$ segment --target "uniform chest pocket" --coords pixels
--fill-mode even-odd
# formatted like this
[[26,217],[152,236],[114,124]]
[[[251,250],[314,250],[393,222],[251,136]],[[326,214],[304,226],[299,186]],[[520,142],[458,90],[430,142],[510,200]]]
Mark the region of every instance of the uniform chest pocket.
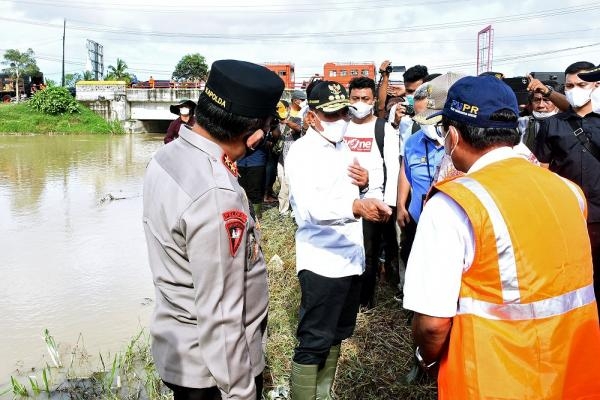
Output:
[[427,159],[425,155],[420,156],[416,155],[411,155],[407,160],[408,167],[413,171],[417,171],[417,170],[421,169],[425,170],[428,166]]

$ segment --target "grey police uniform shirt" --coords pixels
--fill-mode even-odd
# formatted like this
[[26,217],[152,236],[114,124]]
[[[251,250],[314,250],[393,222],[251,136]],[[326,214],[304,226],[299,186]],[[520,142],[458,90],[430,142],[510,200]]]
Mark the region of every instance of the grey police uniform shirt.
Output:
[[144,182],[143,203],[143,219],[149,257],[155,288],[156,303],[150,329],[152,340],[152,351],[158,372],[164,381],[185,387],[196,388],[218,386],[224,399],[256,399],[254,377],[262,373],[265,365],[263,353],[268,301],[267,274],[264,258],[260,246],[260,235],[250,214],[248,201],[244,191],[239,185],[234,165],[227,160],[220,146],[182,126],[177,139],[160,149],[148,164]]

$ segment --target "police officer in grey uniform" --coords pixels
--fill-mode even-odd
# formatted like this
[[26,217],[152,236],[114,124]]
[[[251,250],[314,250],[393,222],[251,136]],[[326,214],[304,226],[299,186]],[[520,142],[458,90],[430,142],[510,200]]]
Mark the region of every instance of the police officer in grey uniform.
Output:
[[221,60],[213,63],[206,87],[200,96],[196,110],[196,123],[191,129],[182,125],[177,139],[157,152],[147,167],[144,184],[143,219],[151,268],[155,287],[156,305],[151,323],[152,351],[157,369],[164,383],[174,391],[175,400],[222,399],[254,400],[261,398],[262,374],[265,365],[263,351],[265,335],[268,299],[266,266],[260,246],[260,236],[245,193],[239,184],[235,162],[263,138],[285,84],[276,74],[261,66],[237,60]]

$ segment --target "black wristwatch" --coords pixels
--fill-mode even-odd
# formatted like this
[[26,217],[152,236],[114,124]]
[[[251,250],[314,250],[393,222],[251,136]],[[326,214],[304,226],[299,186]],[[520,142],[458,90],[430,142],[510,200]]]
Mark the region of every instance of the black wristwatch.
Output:
[[420,349],[418,345],[415,350],[415,356],[420,366],[424,371],[428,371],[437,364],[437,360],[430,363],[426,363],[424,359],[422,357],[420,353]]
[[545,94],[543,94],[543,98],[544,97],[548,98],[554,91],[554,88],[552,86],[548,85],[546,85],[546,87],[548,90],[549,91]]

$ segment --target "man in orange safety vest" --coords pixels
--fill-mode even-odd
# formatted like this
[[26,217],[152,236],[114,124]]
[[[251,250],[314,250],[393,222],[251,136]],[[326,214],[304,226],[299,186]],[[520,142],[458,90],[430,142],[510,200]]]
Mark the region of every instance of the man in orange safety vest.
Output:
[[403,307],[415,312],[412,329],[416,347],[415,356],[421,367],[438,377],[438,399],[466,400],[471,399],[600,399],[600,331],[593,285],[592,258],[586,226],[587,205],[583,193],[577,185],[527,161],[510,148],[520,141],[517,128],[518,106],[514,92],[495,76],[463,77],[450,88],[443,110],[429,117],[438,119],[436,126],[455,167],[466,175],[435,184],[423,209],[407,267]]

